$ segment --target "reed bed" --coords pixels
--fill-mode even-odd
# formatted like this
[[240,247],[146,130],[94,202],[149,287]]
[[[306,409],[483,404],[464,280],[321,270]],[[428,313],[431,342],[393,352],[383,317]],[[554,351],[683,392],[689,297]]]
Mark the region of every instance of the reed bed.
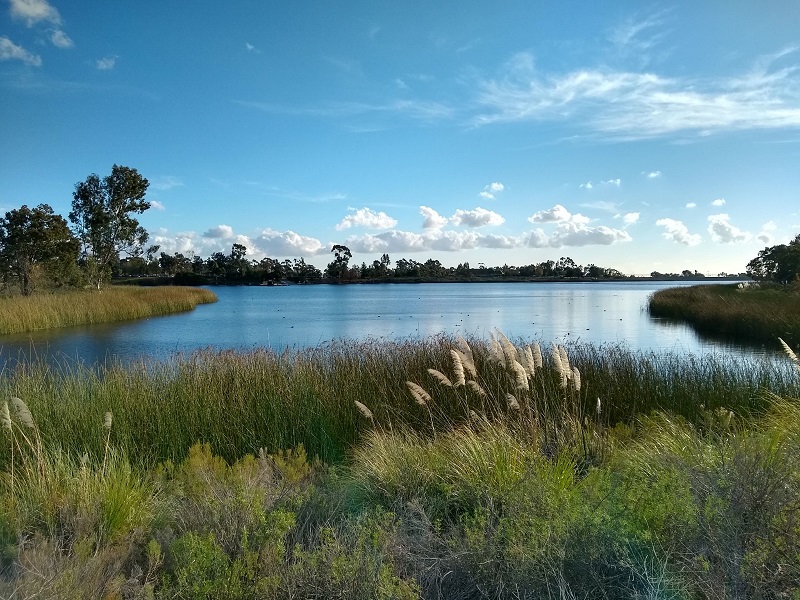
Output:
[[649,301],[649,312],[652,316],[688,322],[699,331],[733,338],[773,343],[778,336],[794,346],[800,344],[800,294],[795,287],[762,286],[750,284],[743,285],[705,285],[671,288],[654,292]]
[[359,599],[570,598],[794,598],[800,594],[800,402],[800,362],[790,346],[782,344],[787,360],[754,364],[728,358],[641,354],[619,346],[559,345],[544,348],[497,333],[488,343],[443,337],[424,341],[344,343],[299,352],[199,352],[164,363],[102,367],[27,365],[0,374],[0,597],[278,599],[347,597]]
[[[505,366],[497,363],[488,344],[475,340],[470,341],[486,400],[466,387],[444,389],[428,369],[450,372],[456,340],[443,337],[419,341],[394,342],[376,341],[340,343],[314,349],[279,353],[266,350],[240,352],[207,350],[176,357],[168,362],[127,366],[110,364],[98,369],[67,363],[52,368],[41,362],[9,369],[0,376],[0,398],[22,397],[37,415],[44,440],[68,451],[100,456],[105,444],[96,427],[110,409],[116,422],[112,443],[143,464],[181,457],[195,442],[207,442],[222,456],[231,461],[263,448],[272,453],[302,444],[310,454],[328,463],[339,462],[375,425],[386,430],[407,428],[423,433],[448,430],[469,421],[471,410],[495,419],[508,413],[509,374]],[[583,413],[592,414],[599,398],[606,424],[631,423],[655,410],[667,410],[698,423],[704,411],[724,407],[744,416],[763,410],[765,390],[791,397],[800,395],[797,380],[788,365],[757,364],[730,357],[641,354],[619,346],[574,345],[567,348],[572,365],[582,373],[583,385],[573,396]],[[564,396],[559,374],[550,368],[542,370],[533,390],[541,408]],[[409,393],[408,380],[430,391],[441,388],[435,403],[423,407]],[[365,419],[356,408],[357,401],[370,410],[374,419]],[[7,458],[7,449],[0,448],[0,467]]]
[[0,335],[63,327],[120,321],[162,315],[191,310],[199,304],[216,302],[216,296],[208,289],[174,286],[152,287],[117,286],[100,290],[80,290],[21,297],[0,298]]

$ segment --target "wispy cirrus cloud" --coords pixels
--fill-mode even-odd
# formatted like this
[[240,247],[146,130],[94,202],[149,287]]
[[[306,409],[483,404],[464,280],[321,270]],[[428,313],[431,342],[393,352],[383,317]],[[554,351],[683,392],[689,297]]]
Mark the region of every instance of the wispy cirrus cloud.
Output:
[[109,56],[101,59],[96,60],[95,65],[98,70],[105,71],[114,69],[116,62],[117,56]]
[[333,103],[317,106],[304,107],[290,106],[254,101],[232,100],[235,104],[269,113],[297,116],[307,116],[325,118],[336,118],[355,117],[367,115],[394,115],[420,121],[434,121],[451,120],[456,114],[455,109],[446,104],[434,101],[413,99],[393,99],[383,103],[371,103],[355,102]]
[[607,68],[585,68],[561,74],[546,74],[536,69],[531,53],[520,53],[511,58],[498,77],[479,82],[478,102],[482,108],[472,121],[477,126],[507,122],[532,121],[568,121],[595,134],[621,139],[643,139],[683,133],[706,135],[724,131],[790,128],[800,128],[800,81],[797,64],[783,64],[796,55],[799,48],[791,47],[759,59],[753,67],[742,75],[724,78],[687,78],[663,76],[653,72],[620,71]]

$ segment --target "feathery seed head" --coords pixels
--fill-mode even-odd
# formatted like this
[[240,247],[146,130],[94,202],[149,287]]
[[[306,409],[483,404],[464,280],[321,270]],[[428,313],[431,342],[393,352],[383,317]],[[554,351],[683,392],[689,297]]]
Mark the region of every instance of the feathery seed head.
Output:
[[490,340],[490,347],[489,345],[490,356],[493,361],[501,365],[504,361],[504,355],[502,347],[499,341],[495,337],[492,333]]
[[523,356],[524,360],[523,366],[525,367],[529,377],[534,377],[536,369],[536,365],[534,357],[530,345],[525,345]]
[[11,399],[13,407],[22,423],[27,427],[33,429],[35,425],[30,411],[24,401],[17,397],[12,397]]
[[581,387],[581,376],[579,371],[577,367],[573,367],[571,372],[572,374],[572,380],[573,386],[576,392],[580,391]]
[[466,381],[466,385],[480,397],[485,399],[487,396],[487,392],[476,382],[472,380]]
[[541,348],[538,342],[535,342],[532,347],[532,352],[536,368],[543,368],[543,358]]
[[570,378],[571,376],[571,369],[569,359],[566,350],[564,346],[558,345],[558,351],[560,355],[562,368],[567,373],[567,377]]
[[519,411],[520,407],[519,403],[515,396],[511,394],[507,393],[506,398],[508,405],[511,410]]
[[411,381],[406,381],[406,384],[412,396],[415,400],[417,404],[421,405],[425,405],[432,400],[431,396],[427,392],[426,390],[417,384]]
[[515,382],[517,389],[529,390],[529,386],[527,374],[524,368],[518,361],[514,360],[511,364],[515,375]]
[[460,353],[456,349],[451,349],[450,353],[453,361],[453,369],[455,377],[455,385],[456,387],[465,385],[465,379],[464,366],[462,362]]
[[105,413],[104,418],[103,427],[108,430],[110,430],[112,425],[112,410],[111,412],[110,410]]
[[472,350],[468,343],[463,337],[459,335],[456,339],[457,344],[462,353],[468,356],[472,359],[473,355]]
[[453,387],[453,385],[449,378],[438,370],[432,368],[428,368],[428,373],[436,379],[443,385],[447,387]]
[[8,402],[4,402],[2,408],[0,411],[0,423],[5,430],[12,431],[12,423],[8,405]]
[[508,339],[501,331],[497,330],[498,337],[502,348],[506,363],[509,365],[511,365],[513,361],[518,360],[517,350],[514,346]]
[[554,344],[552,350],[552,357],[555,369],[559,374],[563,373],[564,369],[561,361],[561,357],[558,346],[557,344]]
[[356,400],[355,404],[358,409],[364,417],[373,420],[374,416],[371,410],[362,403]]
[[596,415],[599,417],[601,413],[601,401],[599,397],[597,397],[596,408]]
[[779,340],[785,352],[789,357],[792,361],[797,369],[800,370],[800,360],[796,354],[791,348],[783,339],[779,337]]
[[458,353],[464,369],[466,373],[475,378],[477,377],[477,371],[475,366],[473,357],[471,352],[467,353],[458,349],[453,350]]

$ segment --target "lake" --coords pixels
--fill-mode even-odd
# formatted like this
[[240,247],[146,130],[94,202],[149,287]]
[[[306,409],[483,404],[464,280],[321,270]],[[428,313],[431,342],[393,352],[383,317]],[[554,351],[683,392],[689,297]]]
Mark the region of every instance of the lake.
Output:
[[764,350],[701,337],[688,326],[650,318],[646,310],[647,298],[655,290],[680,285],[694,285],[698,282],[633,282],[462,283],[331,285],[299,285],[268,287],[213,287],[220,300],[186,313],[127,322],[70,328],[0,337],[0,367],[15,364],[33,353],[42,358],[75,360],[91,364],[114,358],[126,363],[142,359],[165,359],[172,355],[205,348],[245,350],[263,346],[278,350],[317,346],[333,340],[374,338],[395,339],[417,338],[445,333],[487,338],[496,327],[512,338],[536,339],[541,343],[579,341],[597,344],[624,344],[635,350],[690,353],[726,352],[763,357]]

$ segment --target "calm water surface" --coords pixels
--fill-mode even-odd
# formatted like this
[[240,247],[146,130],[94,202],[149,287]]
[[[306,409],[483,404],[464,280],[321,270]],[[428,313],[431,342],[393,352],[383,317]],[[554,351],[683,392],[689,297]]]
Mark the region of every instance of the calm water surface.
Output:
[[127,362],[143,359],[165,359],[178,352],[184,353],[203,348],[228,349],[251,349],[265,346],[276,350],[317,346],[333,340],[374,338],[391,339],[417,338],[445,333],[487,337],[496,327],[509,336],[544,342],[577,340],[596,344],[621,343],[633,349],[701,353],[720,352],[759,356],[765,351],[702,338],[688,326],[671,324],[650,318],[645,309],[648,296],[657,289],[696,282],[612,282],[604,283],[570,283],[319,285],[274,287],[213,287],[220,301],[182,314],[114,324],[87,326],[0,338],[0,366],[14,364],[33,352],[40,356],[94,363],[114,358]]

